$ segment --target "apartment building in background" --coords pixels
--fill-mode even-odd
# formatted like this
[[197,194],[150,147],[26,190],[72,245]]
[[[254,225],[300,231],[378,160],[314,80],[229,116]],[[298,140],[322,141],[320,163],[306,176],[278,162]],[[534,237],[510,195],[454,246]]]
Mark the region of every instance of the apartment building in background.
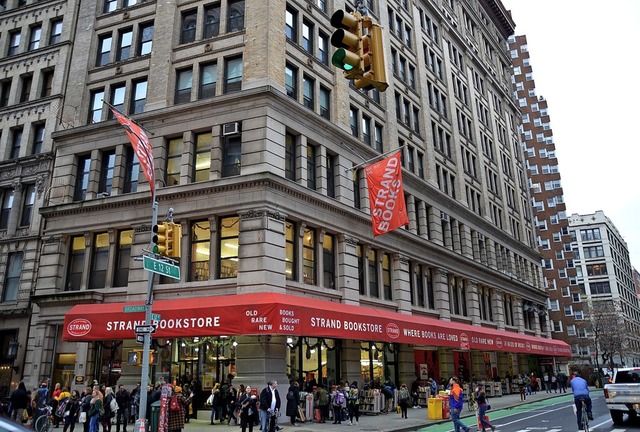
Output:
[[[623,352],[619,352],[614,359],[616,366],[640,366],[640,301],[637,294],[634,278],[634,271],[632,267],[626,242],[611,220],[601,210],[591,214],[572,214],[569,218],[570,231],[575,258],[578,283],[583,294],[593,310],[600,308],[609,310],[608,302],[620,315],[621,327],[619,331],[624,337]],[[592,341],[589,351],[595,355],[596,348]]]
[[571,345],[575,362],[589,362],[589,353],[582,342],[586,337],[584,327],[576,324],[585,319],[582,308],[585,293],[580,291],[576,279],[568,220],[561,181],[561,177],[547,101],[538,91],[533,75],[533,70],[526,37],[512,35],[508,41],[513,70],[514,97],[521,111],[521,133],[536,236],[536,243],[542,256],[542,264],[545,289],[549,295],[548,303],[542,312],[549,314],[550,325],[553,338],[562,340]]
[[31,373],[23,370],[28,355],[27,345],[42,346],[28,339],[33,308],[32,297],[36,289],[36,276],[40,261],[42,219],[38,210],[46,200],[54,164],[51,134],[59,127],[72,43],[77,22],[75,5],[63,1],[46,1],[2,0],[0,4],[0,135],[0,269],[2,288],[0,294],[0,396],[7,395],[10,387],[14,388],[21,376]]
[[[154,292],[158,331],[153,338],[152,382],[199,380],[205,390],[232,372],[238,384],[290,378],[365,382],[387,376],[400,383],[418,376],[503,377],[565,363],[570,347],[551,338],[547,292],[536,241],[526,169],[520,141],[520,111],[513,98],[507,40],[515,25],[500,1],[365,1],[368,14],[383,27],[389,87],[385,92],[357,89],[331,65],[331,15],[337,10],[355,11],[355,2],[291,1],[246,2],[98,0],[81,3],[64,14],[63,31],[79,30],[64,46],[74,50],[54,72],[64,90],[51,137],[52,173],[40,206],[40,241],[33,269],[22,268],[21,279],[36,282],[21,372],[12,374],[12,386],[21,375],[32,386],[45,376],[73,387],[94,379],[108,384],[137,382],[140,376],[139,349],[133,329],[142,316],[129,306],[145,303],[148,273],[140,260],[150,246],[152,200],[149,185],[128,139],[103,100],[146,128],[153,146],[159,219],[170,217],[181,225],[179,277],[155,276]],[[362,162],[381,158],[401,148],[404,190],[410,224],[384,236],[372,237],[369,200]],[[49,2],[8,5],[0,18]],[[3,32],[3,48],[12,46]],[[34,16],[20,30],[27,33]]]

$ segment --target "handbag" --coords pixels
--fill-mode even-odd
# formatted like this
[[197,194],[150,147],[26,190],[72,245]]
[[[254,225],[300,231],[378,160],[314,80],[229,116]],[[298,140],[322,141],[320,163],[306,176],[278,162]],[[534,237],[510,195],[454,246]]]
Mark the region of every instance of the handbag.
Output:
[[22,422],[25,423],[28,421],[29,417],[28,410],[26,409],[24,409],[22,413]]
[[111,409],[112,413],[115,413],[118,409],[119,408],[117,402],[115,398],[112,398],[110,402],[110,411]]
[[83,412],[80,413],[79,418],[79,423],[85,423],[86,421],[86,417],[87,413],[83,411]]

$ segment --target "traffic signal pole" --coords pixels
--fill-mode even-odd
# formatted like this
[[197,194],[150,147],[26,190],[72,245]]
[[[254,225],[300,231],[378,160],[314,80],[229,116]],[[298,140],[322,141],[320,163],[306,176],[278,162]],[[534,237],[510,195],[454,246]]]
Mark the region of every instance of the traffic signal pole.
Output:
[[[149,381],[149,372],[151,337],[151,333],[145,333],[143,346],[140,395],[139,411],[139,415],[134,428],[134,432],[146,432],[148,426],[146,425],[147,397],[147,389]],[[148,274],[148,284],[147,297],[145,305],[145,325],[150,327],[152,316],[154,273],[147,270]],[[157,224],[158,212],[158,205],[154,191],[152,202],[153,213],[152,216],[152,227]],[[151,235],[152,242],[154,234],[152,230]]]

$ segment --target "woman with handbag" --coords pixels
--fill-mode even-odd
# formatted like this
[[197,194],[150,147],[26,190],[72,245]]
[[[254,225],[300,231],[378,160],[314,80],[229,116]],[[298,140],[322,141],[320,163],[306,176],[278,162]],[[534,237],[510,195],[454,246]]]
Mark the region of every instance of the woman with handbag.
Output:
[[287,401],[286,411],[286,415],[290,418],[290,422],[291,426],[296,426],[296,419],[298,415],[298,410],[300,398],[299,393],[299,384],[297,381],[293,381],[290,386],[286,397]]
[[249,385],[245,389],[245,393],[241,395],[239,400],[241,412],[241,427],[242,432],[246,432],[248,425],[249,432],[253,432],[253,426],[256,422],[257,416],[257,396],[252,393],[252,389]]
[[66,410],[63,417],[64,421],[64,425],[63,432],[67,432],[68,429],[72,432],[74,431],[75,425],[81,410],[80,403],[80,396],[77,390],[73,390],[69,399],[66,405]]
[[490,405],[487,402],[484,386],[483,384],[478,384],[476,388],[475,398],[478,405],[478,409],[477,413],[479,426],[481,428],[482,432],[486,432],[486,429],[489,428],[493,431],[495,431],[495,427],[490,424],[488,417],[485,416],[486,412],[490,409]]

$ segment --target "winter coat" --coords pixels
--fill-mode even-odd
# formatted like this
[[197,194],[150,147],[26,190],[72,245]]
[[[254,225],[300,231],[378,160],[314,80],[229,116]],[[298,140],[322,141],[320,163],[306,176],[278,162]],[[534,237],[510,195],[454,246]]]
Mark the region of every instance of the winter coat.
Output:
[[[291,385],[288,390],[287,397],[286,415],[289,417],[292,417],[297,415],[300,397],[299,396],[299,388],[295,386]],[[289,392],[292,392],[294,397],[291,399],[288,398]]]
[[181,409],[177,411],[173,411],[170,406],[173,395],[169,398],[168,417],[168,427],[169,431],[181,430],[184,428],[185,420],[185,409],[187,406],[186,401],[182,394],[179,393],[175,395],[181,408]]
[[[254,422],[257,418],[258,413],[257,402],[257,398],[251,398],[251,396],[245,393],[240,396],[239,402],[241,411],[241,415],[246,418],[248,424]],[[251,409],[251,415],[248,414]]]
[[25,385],[21,382],[18,388],[12,392],[10,399],[12,408],[15,409],[26,409],[29,404],[29,397],[27,393]]

